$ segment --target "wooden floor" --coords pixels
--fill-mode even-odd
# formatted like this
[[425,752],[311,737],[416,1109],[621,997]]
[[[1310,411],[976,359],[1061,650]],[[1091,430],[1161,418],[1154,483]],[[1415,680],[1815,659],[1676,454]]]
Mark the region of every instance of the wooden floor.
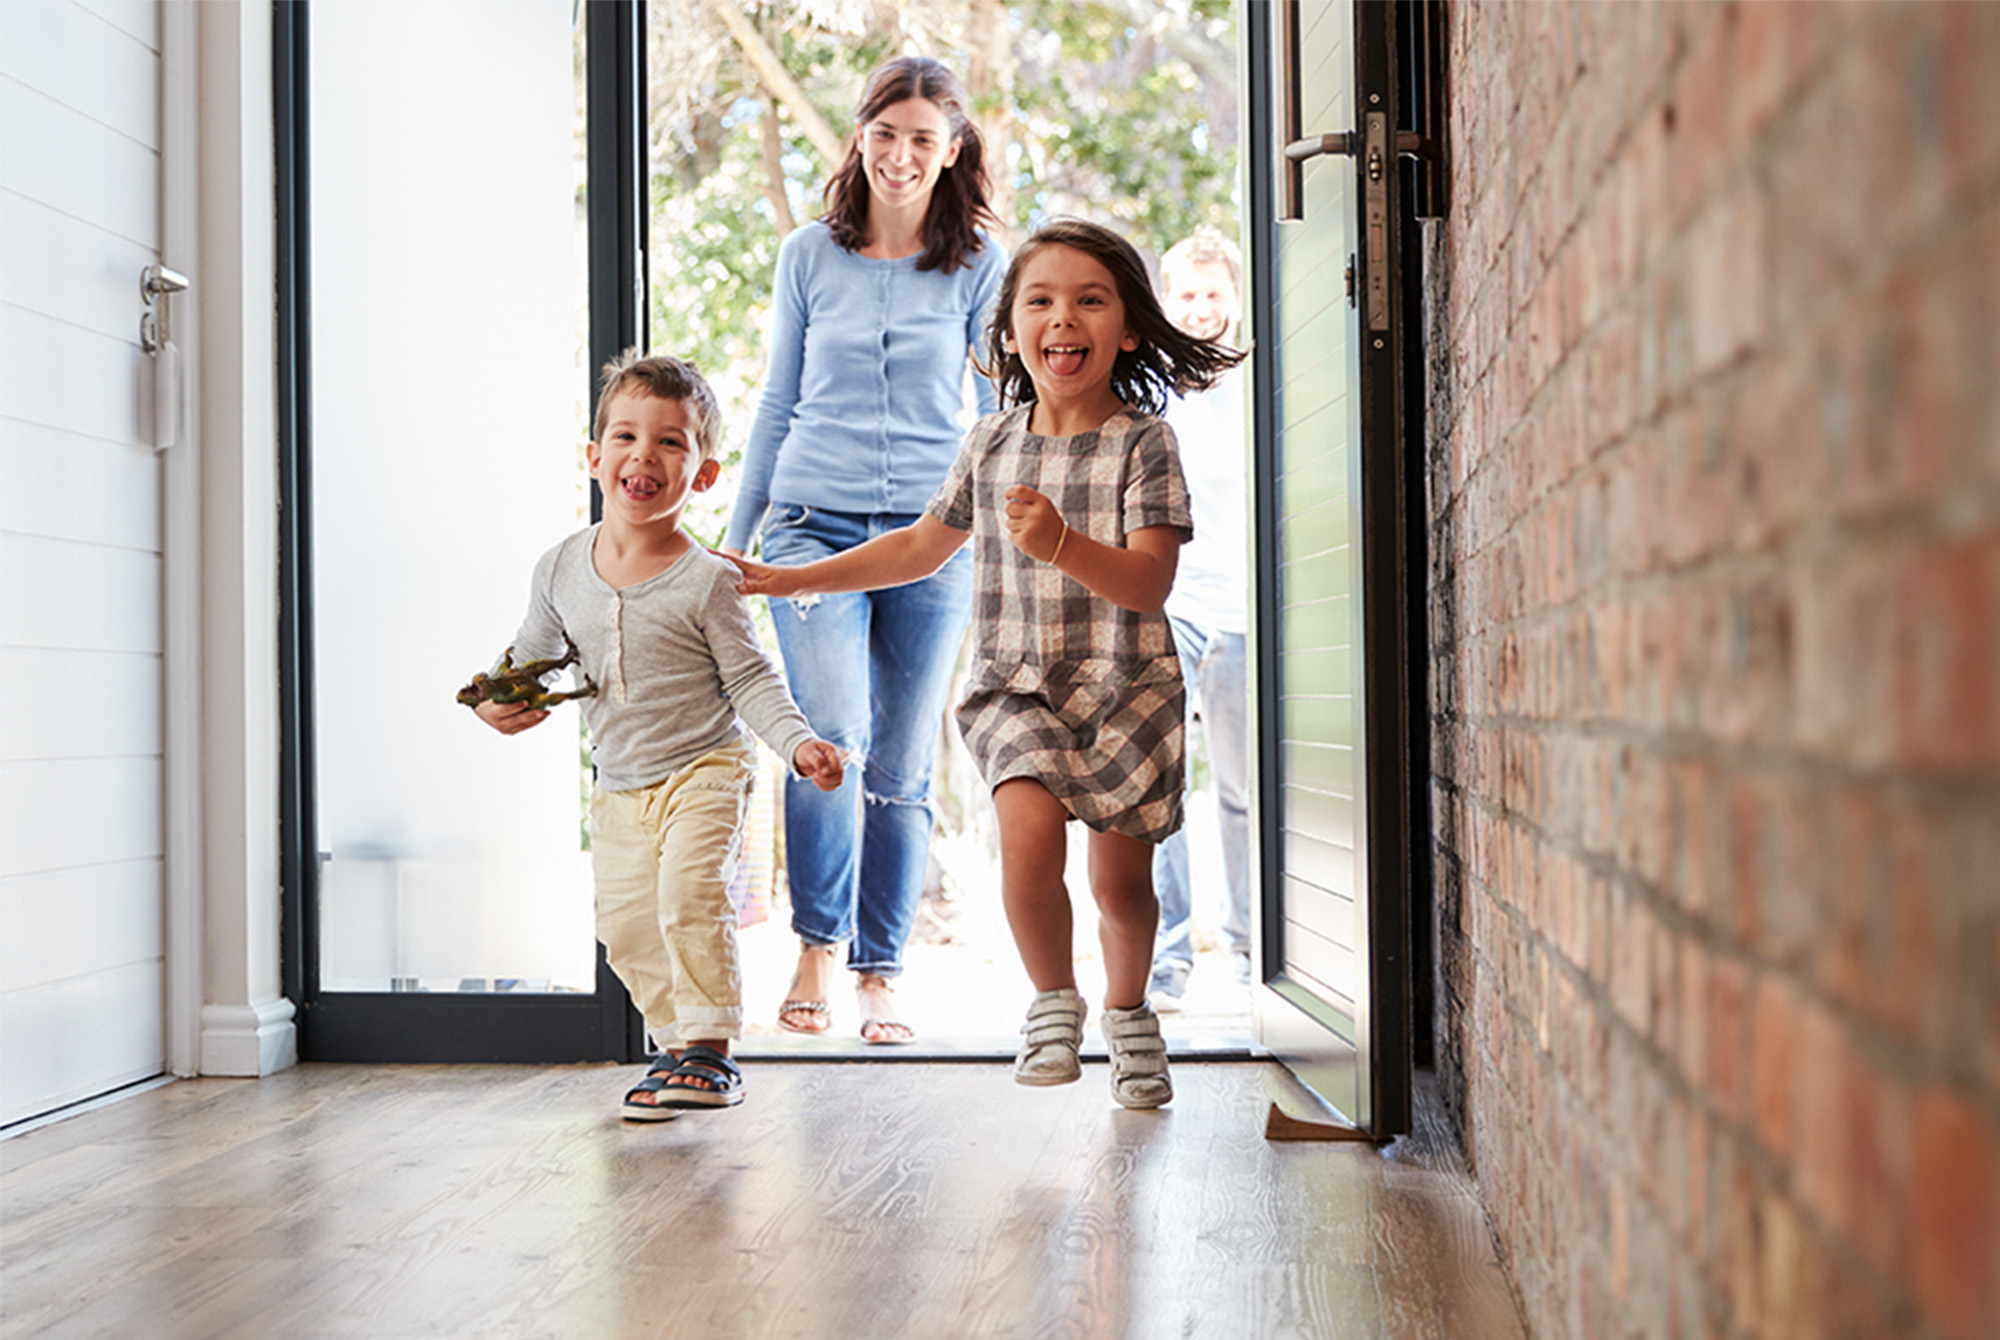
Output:
[[638,1068],[376,1067],[307,1065],[264,1080],[178,1082],[0,1142],[0,1337],[392,1338],[643,1340],[648,1337],[973,1340],[978,1337],[1304,1337],[1510,1340],[1523,1332],[1480,1208],[1423,1089],[1423,1131],[1387,1147],[1266,1142],[1263,1113],[1283,1074],[1265,1063],[1176,1065],[1177,1101],[1155,1114],[1116,1109],[1102,1063],[1064,1089],[1023,1089],[997,1064],[752,1064],[746,1105],[651,1127],[618,1122],[615,1102]]

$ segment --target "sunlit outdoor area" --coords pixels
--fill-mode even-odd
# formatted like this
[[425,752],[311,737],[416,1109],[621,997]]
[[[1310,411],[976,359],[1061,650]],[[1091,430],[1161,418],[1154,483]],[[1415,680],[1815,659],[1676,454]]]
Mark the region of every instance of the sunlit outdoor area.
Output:
[[[991,179],[992,241],[1008,254],[1039,225],[1055,216],[1084,216],[1112,227],[1136,247],[1156,276],[1161,255],[1200,228],[1238,235],[1237,38],[1229,0],[1023,0],[808,0],[749,6],[725,0],[657,0],[648,7],[651,191],[649,258],[652,349],[692,359],[719,392],[725,423],[720,482],[690,506],[688,529],[708,544],[723,544],[743,476],[744,452],[765,388],[780,244],[827,209],[826,187],[855,136],[855,114],[869,73],[896,55],[934,56],[963,80]],[[990,802],[954,725],[941,715],[928,875],[897,987],[897,1010],[926,1048],[1009,1046],[1030,989],[1000,909],[998,845]],[[821,1038],[784,1033],[776,1023],[800,950],[791,928],[781,766],[768,753],[738,891],[748,1032],[753,1044],[815,1050],[859,1044],[856,992],[841,972],[828,993],[832,1023]],[[1164,1016],[1174,1045],[1241,1045],[1247,1039],[1249,996],[1222,944],[1225,876],[1199,722],[1193,724],[1187,830],[1191,857],[1196,961],[1180,1013]],[[1070,824],[1068,885],[1075,903],[1079,986],[1086,998],[1102,998],[1103,983],[1080,824]],[[970,426],[977,404],[968,378],[960,424]],[[757,615],[774,656],[770,609],[757,599]]]

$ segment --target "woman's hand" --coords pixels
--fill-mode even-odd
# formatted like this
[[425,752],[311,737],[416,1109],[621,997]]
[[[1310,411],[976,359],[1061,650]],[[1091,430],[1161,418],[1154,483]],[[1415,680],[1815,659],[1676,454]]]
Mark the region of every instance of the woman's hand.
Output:
[[840,786],[845,773],[841,754],[837,747],[824,740],[814,739],[802,744],[796,749],[792,760],[795,771],[802,777],[813,782],[821,791],[833,791]]
[[480,702],[474,709],[478,718],[503,735],[516,734],[538,725],[549,716],[548,710],[531,708],[527,704],[518,702],[505,704],[489,701]]
[[1067,524],[1053,504],[1046,496],[1027,486],[1017,484],[1006,488],[1005,527],[1009,540],[1030,558],[1046,563],[1054,561],[1066,536]]

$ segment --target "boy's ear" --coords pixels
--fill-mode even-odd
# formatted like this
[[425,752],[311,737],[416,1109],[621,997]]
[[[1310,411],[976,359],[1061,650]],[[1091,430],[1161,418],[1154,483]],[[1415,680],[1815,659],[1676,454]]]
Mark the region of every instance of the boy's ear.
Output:
[[586,447],[587,468],[594,473],[599,464],[601,452],[597,441],[593,439],[587,442]]
[[702,462],[692,481],[692,490],[696,492],[705,492],[716,482],[720,471],[720,462],[713,457]]

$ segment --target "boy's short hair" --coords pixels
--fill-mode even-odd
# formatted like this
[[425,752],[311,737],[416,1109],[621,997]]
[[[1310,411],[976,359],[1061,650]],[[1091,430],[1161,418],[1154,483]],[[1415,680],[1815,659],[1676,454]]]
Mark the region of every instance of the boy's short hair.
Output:
[[713,460],[718,450],[722,426],[719,403],[711,388],[691,362],[669,355],[643,355],[636,348],[627,350],[604,366],[592,438],[601,442],[613,398],[620,394],[638,394],[660,399],[679,400],[688,405],[701,461]]
[[1171,247],[1161,258],[1162,283],[1170,270],[1179,265],[1192,266],[1219,263],[1227,268],[1233,285],[1240,296],[1242,291],[1240,252],[1235,244],[1214,227],[1204,226]]

